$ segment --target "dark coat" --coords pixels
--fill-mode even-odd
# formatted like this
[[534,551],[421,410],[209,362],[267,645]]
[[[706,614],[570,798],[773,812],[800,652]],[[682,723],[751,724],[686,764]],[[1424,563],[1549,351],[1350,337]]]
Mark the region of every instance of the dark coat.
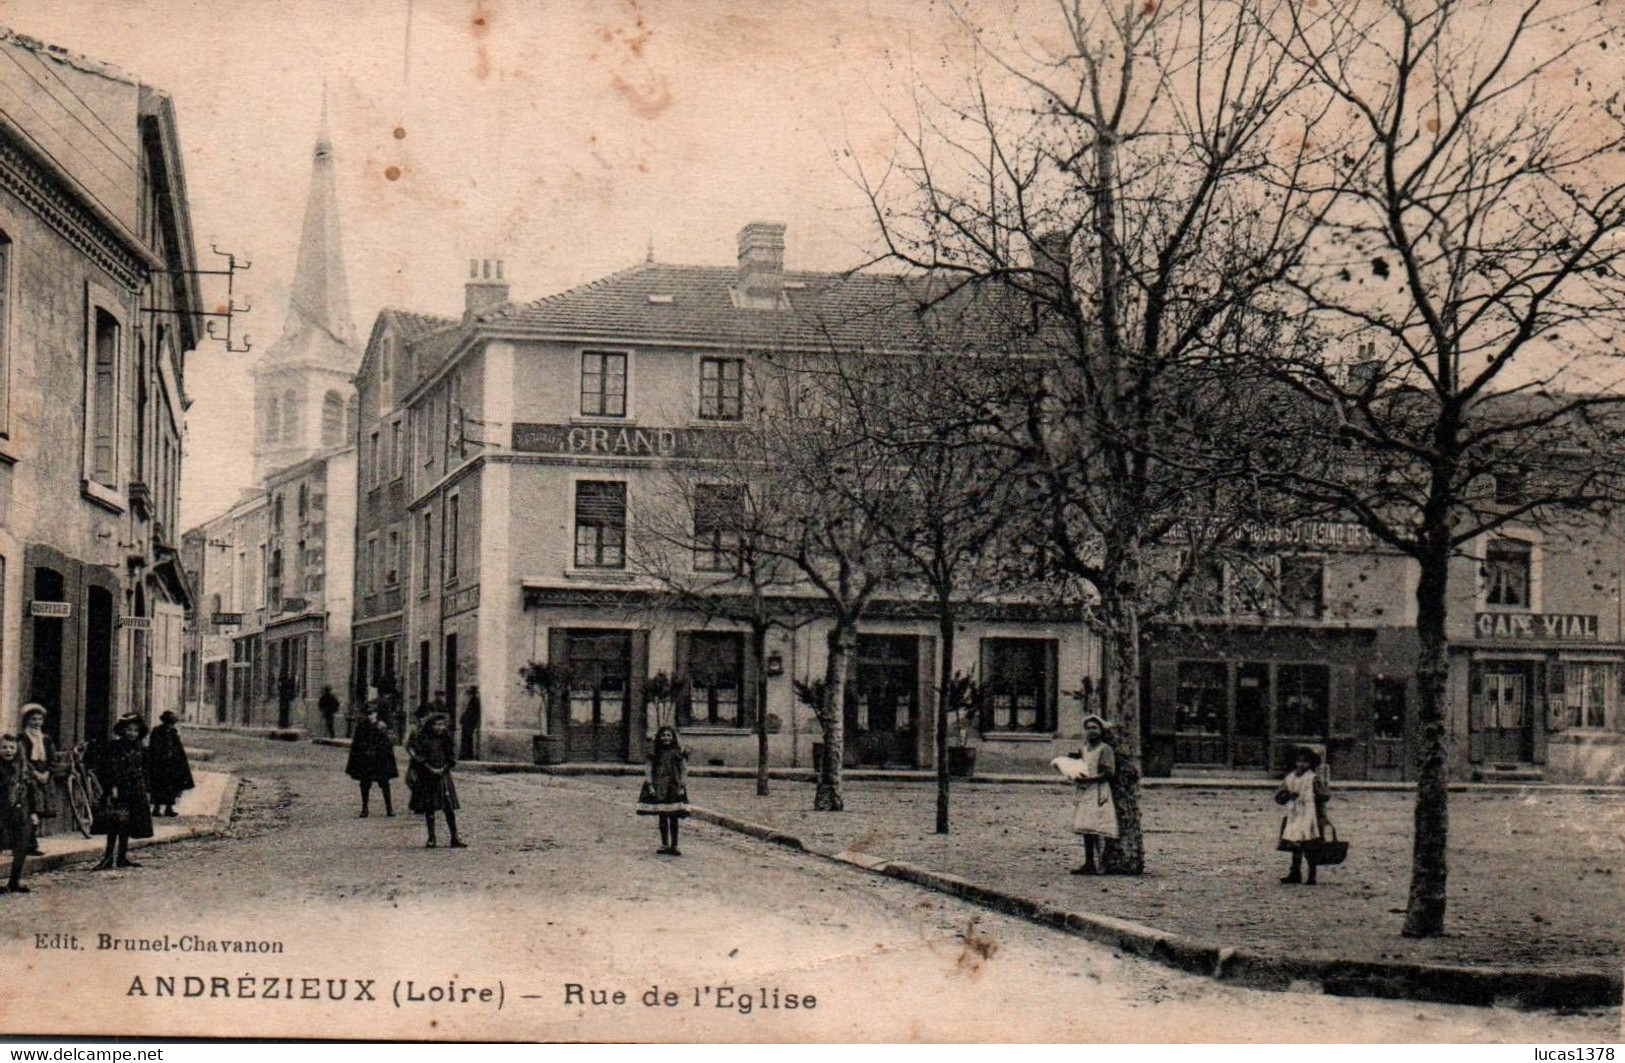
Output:
[[330,691],[325,691],[318,700],[318,709],[324,717],[330,717],[336,715],[340,707],[340,703],[337,697]]
[[665,814],[687,816],[686,764],[687,752],[680,748],[651,751],[649,774],[639,800],[638,814]]
[[397,777],[399,773],[391,735],[383,721],[373,722],[364,719],[356,725],[345,770],[347,775],[359,782],[374,782],[385,783]]
[[41,762],[33,758],[32,739],[26,730],[19,734],[20,745],[19,758],[28,762],[31,776],[35,782],[34,811],[43,818],[51,818],[57,814],[56,792],[61,784],[58,777],[61,773],[59,752],[54,741],[49,735],[41,734],[40,741],[43,748],[43,763],[48,766],[51,778],[42,784],[33,775]]
[[151,731],[148,741],[148,777],[152,800],[163,807],[172,805],[181,793],[194,787],[194,781],[178,730],[173,724],[161,723]]
[[409,748],[411,763],[407,779],[411,792],[409,808],[412,812],[422,814],[448,809],[455,810],[460,808],[452,775],[456,763],[454,739],[450,733],[438,734],[423,725],[415,734]]
[[20,751],[13,761],[0,761],[0,849],[27,851],[33,847],[34,839],[32,816],[36,813],[35,800],[37,790],[31,772]]
[[134,839],[153,837],[153,824],[151,816],[146,752],[139,743],[133,743],[120,739],[112,744],[102,757],[96,773],[104,791],[104,804],[109,808],[123,808],[128,816],[126,828],[118,832]]
[[468,696],[461,719],[460,755],[463,760],[473,760],[476,754],[475,745],[476,734],[481,724],[481,706],[478,694]]

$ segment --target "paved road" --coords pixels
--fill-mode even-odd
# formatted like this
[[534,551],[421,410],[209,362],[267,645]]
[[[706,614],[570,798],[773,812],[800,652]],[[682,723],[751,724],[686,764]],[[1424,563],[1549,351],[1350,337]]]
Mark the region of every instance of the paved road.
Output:
[[[694,824],[687,829],[682,858],[657,857],[654,827],[602,787],[527,776],[464,776],[459,782],[470,850],[424,849],[421,822],[413,817],[357,819],[355,792],[341,773],[343,750],[210,735],[218,760],[247,779],[233,836],[146,849],[141,869],[109,874],[66,871],[40,876],[31,895],[1,897],[0,963],[23,976],[0,980],[0,1016],[12,1031],[320,1036],[558,1039],[834,1039],[1215,1040],[1594,1041],[1619,1039],[1618,1011],[1568,1016],[1253,992],[1194,978],[970,905]],[[99,936],[167,940],[174,952],[98,951]],[[280,942],[281,953],[178,951],[183,947],[234,940]],[[625,1003],[575,1003],[571,985],[625,995]],[[74,935],[79,950],[39,948],[35,934]],[[453,986],[460,1003],[392,999],[409,995],[428,998]],[[642,999],[655,986],[678,1003],[647,1007]],[[785,1008],[789,994],[815,997],[816,1007]],[[746,1014],[737,1001],[746,992],[758,1006]],[[177,997],[159,996],[172,978]]]

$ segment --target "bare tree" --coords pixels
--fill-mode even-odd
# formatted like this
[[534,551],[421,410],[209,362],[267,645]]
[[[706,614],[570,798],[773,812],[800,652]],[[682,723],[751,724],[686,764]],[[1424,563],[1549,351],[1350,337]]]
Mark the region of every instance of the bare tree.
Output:
[[970,288],[992,288],[1008,326],[1010,348],[1049,367],[1025,374],[1027,390],[1007,408],[1008,418],[1051,564],[1097,589],[1095,617],[1106,647],[1105,705],[1119,732],[1121,840],[1106,855],[1110,870],[1138,874],[1145,865],[1138,806],[1141,630],[1147,608],[1146,555],[1190,523],[1190,499],[1204,497],[1236,468],[1203,461],[1208,448],[1172,447],[1191,395],[1189,369],[1249,330],[1276,285],[1298,256],[1323,204],[1305,191],[1302,176],[1320,157],[1305,145],[1305,130],[1319,118],[1301,89],[1308,76],[1288,61],[1266,27],[1287,3],[1223,0],[1107,4],[1061,0],[1050,25],[1006,45],[963,15],[982,60],[961,102],[924,102],[898,127],[899,147],[884,173],[857,173],[872,203],[886,258],[939,279],[938,301],[960,298]]
[[1410,893],[1403,931],[1408,937],[1440,934],[1445,924],[1447,867],[1447,584],[1451,560],[1476,539],[1509,525],[1578,520],[1619,497],[1619,395],[1591,375],[1611,349],[1625,314],[1621,261],[1625,200],[1617,159],[1624,146],[1617,93],[1591,82],[1584,65],[1620,42],[1620,27],[1593,6],[1543,0],[1356,0],[1294,7],[1279,28],[1281,46],[1335,105],[1316,136],[1337,140],[1336,157],[1316,175],[1336,197],[1312,252],[1290,278],[1319,340],[1276,349],[1278,375],[1308,401],[1302,426],[1326,428],[1338,444],[1288,479],[1304,498],[1339,509],[1419,565],[1417,601],[1419,714],[1422,727]]

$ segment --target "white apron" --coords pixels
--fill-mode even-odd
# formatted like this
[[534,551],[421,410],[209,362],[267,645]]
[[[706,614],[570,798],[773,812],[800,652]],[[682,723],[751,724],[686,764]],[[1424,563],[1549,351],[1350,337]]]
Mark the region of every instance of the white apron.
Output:
[[1052,763],[1063,775],[1074,781],[1076,792],[1072,829],[1074,833],[1095,835],[1114,839],[1118,837],[1117,819],[1109,781],[1098,777],[1100,759],[1107,746],[1103,744],[1092,749],[1085,745],[1081,758],[1058,757]]
[[1286,817],[1281,837],[1285,842],[1302,842],[1320,839],[1320,833],[1314,791],[1315,773],[1313,771],[1300,774],[1295,772],[1288,775],[1283,782],[1283,786],[1293,797],[1285,807]]

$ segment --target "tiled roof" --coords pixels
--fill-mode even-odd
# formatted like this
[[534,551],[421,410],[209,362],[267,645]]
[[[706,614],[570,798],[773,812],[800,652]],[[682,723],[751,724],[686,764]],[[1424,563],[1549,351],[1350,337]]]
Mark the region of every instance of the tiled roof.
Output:
[[941,290],[940,281],[892,274],[785,273],[785,305],[780,310],[737,307],[733,293],[739,275],[734,268],[643,263],[587,284],[528,303],[509,304],[480,316],[481,326],[614,340],[644,339],[770,347],[829,347],[899,350],[917,349],[950,336],[957,342],[973,343],[979,329],[997,327],[996,316],[984,300],[966,292],[947,305],[921,311],[931,295]]
[[457,319],[430,314],[421,313],[394,308],[386,308],[386,312],[393,315],[397,325],[397,330],[404,342],[412,343],[426,334],[448,328],[458,323]]

